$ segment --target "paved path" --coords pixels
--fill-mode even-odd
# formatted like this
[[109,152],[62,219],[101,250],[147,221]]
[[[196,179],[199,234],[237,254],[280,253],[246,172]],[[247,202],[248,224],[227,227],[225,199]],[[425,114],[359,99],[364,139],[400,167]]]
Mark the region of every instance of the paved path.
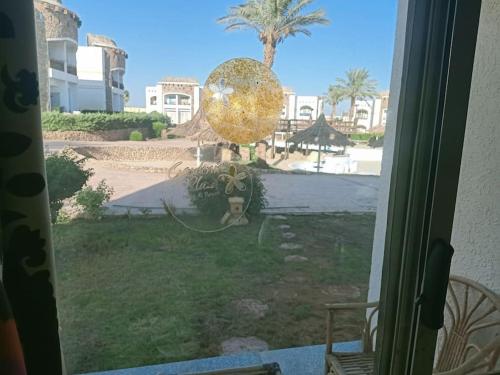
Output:
[[[262,175],[264,184],[267,190],[268,206],[264,212],[271,213],[309,213],[332,212],[376,212],[379,177],[374,176],[318,175],[282,174],[270,173]],[[126,194],[123,191],[108,204],[113,213],[123,213],[129,208],[151,208],[154,214],[163,212],[162,200],[174,205],[178,213],[194,211],[182,180],[167,181],[166,177],[159,175],[155,175],[139,182],[143,185]],[[128,178],[118,172],[117,178],[121,180],[116,183],[131,185],[130,172]],[[110,185],[114,186],[112,178],[107,174],[107,180]],[[160,183],[157,179],[163,179]],[[153,183],[149,185],[148,181]]]

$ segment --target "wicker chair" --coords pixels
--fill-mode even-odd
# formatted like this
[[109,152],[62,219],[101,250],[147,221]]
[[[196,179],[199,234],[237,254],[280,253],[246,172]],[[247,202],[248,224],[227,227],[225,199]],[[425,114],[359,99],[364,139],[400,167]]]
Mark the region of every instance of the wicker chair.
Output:
[[[435,366],[434,374],[445,375],[498,374],[500,369],[500,297],[490,290],[475,282],[459,276],[450,276],[445,312],[445,324],[439,335],[437,356]],[[375,358],[374,347],[375,335],[377,329],[373,322],[378,309],[378,302],[370,303],[356,303],[334,304],[327,305],[327,328],[325,374],[330,375],[373,375]],[[363,351],[359,353],[340,353],[332,351],[333,339],[332,331],[336,312],[355,309],[366,309],[367,311],[362,337]]]

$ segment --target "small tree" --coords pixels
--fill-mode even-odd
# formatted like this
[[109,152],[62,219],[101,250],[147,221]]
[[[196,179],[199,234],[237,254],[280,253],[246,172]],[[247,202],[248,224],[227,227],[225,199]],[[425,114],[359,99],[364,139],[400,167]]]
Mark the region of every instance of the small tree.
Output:
[[60,155],[53,154],[46,159],[46,171],[47,175],[49,199],[51,214],[51,221],[55,222],[58,214],[63,205],[63,200],[71,197],[83,187],[87,182],[89,178],[94,172],[90,169],[87,170],[83,168],[83,164],[84,160],[79,160],[74,156],[72,156],[68,150],[64,150]]

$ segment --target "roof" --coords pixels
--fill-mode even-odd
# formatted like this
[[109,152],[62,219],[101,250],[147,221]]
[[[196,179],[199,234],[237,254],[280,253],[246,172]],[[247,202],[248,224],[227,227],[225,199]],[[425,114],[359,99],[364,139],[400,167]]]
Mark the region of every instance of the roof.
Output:
[[90,46],[100,46],[104,47],[117,48],[117,46],[116,42],[109,37],[108,37],[104,35],[100,35],[88,33],[87,36],[87,44]]
[[192,140],[198,140],[208,142],[214,142],[218,143],[223,142],[228,142],[220,136],[212,129],[202,111],[200,108],[191,120],[183,124],[179,125],[170,133],[177,136],[186,137]]
[[169,76],[165,76],[167,77],[163,77],[160,81],[162,83],[188,83],[195,84],[199,85],[199,83],[195,78],[189,77],[181,77]]
[[302,142],[310,144],[318,144],[321,146],[332,146],[343,147],[353,144],[346,135],[331,127],[327,122],[324,114],[321,114],[320,116],[313,125],[306,129],[298,132],[287,141],[296,144],[302,143]]

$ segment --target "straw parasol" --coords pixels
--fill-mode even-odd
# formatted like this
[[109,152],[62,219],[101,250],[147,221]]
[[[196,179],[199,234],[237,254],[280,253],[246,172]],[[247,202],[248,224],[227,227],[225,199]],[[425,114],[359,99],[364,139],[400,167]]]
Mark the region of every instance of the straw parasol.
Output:
[[200,108],[193,118],[189,121],[178,126],[170,133],[177,136],[189,138],[189,139],[203,142],[220,143],[227,143],[228,141],[218,135],[212,128],[209,124],[201,109]]
[[302,143],[318,145],[318,163],[317,170],[319,173],[320,165],[320,158],[322,146],[325,150],[327,146],[343,147],[344,148],[353,144],[346,135],[331,127],[327,122],[324,114],[321,114],[314,124],[310,127],[298,132],[290,138],[289,137],[288,142],[297,145]]

